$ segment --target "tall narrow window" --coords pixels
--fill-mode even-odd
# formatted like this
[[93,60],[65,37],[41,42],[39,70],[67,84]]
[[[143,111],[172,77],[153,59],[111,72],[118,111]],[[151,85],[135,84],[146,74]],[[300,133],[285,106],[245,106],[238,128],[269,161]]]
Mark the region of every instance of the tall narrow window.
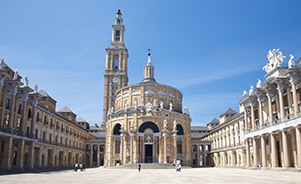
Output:
[[115,41],[120,41],[120,30],[116,30],[115,33]]
[[118,70],[119,68],[119,56],[114,56],[114,60],[113,65],[114,63],[113,70]]

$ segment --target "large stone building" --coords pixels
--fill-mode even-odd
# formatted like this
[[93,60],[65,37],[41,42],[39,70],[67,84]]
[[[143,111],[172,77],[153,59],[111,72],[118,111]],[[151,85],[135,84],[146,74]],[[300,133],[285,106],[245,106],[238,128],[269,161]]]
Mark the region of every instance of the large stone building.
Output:
[[294,56],[290,55],[288,66],[281,66],[283,59],[282,52],[274,49],[269,51],[268,56],[269,63],[263,69],[267,72],[263,83],[258,79],[255,91],[252,85],[248,95],[245,90],[242,98],[239,103],[239,113],[234,112],[230,114],[226,113],[220,116],[220,123],[211,129],[210,133],[202,138],[201,141],[210,141],[211,150],[209,155],[212,159],[211,165],[220,166],[228,166],[251,167],[261,166],[267,168],[301,168],[301,136],[300,132],[301,126],[301,68],[300,63],[296,64],[294,60]]
[[151,64],[150,53],[148,55],[148,60],[144,70],[144,77],[141,83],[128,86],[127,65],[128,54],[124,42],[124,29],[122,15],[119,10],[112,28],[113,30],[111,46],[106,49],[107,53],[105,75],[103,120],[106,124],[106,136],[105,165],[115,165],[119,163],[172,163],[179,159],[184,165],[191,165],[191,119],[186,108],[184,108],[184,114],[182,111],[182,93],[175,88],[164,84],[157,83],[154,77],[154,66]]
[[177,89],[167,85],[157,83],[154,77],[154,70],[149,53],[147,63],[144,68],[144,79],[138,84],[128,85],[128,51],[125,46],[124,37],[125,28],[123,24],[122,13],[118,11],[112,29],[112,37],[111,46],[106,49],[106,66],[104,76],[103,116],[101,126],[91,126],[81,117],[76,120],[76,114],[66,107],[56,112],[56,101],[43,90],[38,91],[36,85],[33,89],[29,87],[27,76],[23,82],[17,70],[12,70],[4,61],[0,59],[0,169],[36,169],[54,167],[72,167],[76,162],[83,163],[87,166],[113,166],[122,164],[145,163],[173,163],[180,160],[182,164],[194,166],[253,167],[260,165],[266,168],[301,168],[301,68],[300,63],[295,63],[292,54],[286,67],[281,66],[284,58],[279,50],[269,51],[268,58],[269,62],[264,68],[266,72],[264,83],[259,80],[255,90],[252,85],[248,95],[245,90],[239,104],[239,113],[230,108],[219,116],[219,120],[215,118],[205,126],[191,126],[191,118],[186,107],[182,106],[183,94]]

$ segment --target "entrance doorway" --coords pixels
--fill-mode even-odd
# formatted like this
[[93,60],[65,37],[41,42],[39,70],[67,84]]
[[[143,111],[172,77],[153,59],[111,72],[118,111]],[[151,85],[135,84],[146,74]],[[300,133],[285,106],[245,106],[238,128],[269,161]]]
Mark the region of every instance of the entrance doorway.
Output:
[[152,163],[152,162],[153,158],[152,160],[153,152],[153,145],[145,145],[145,163]]

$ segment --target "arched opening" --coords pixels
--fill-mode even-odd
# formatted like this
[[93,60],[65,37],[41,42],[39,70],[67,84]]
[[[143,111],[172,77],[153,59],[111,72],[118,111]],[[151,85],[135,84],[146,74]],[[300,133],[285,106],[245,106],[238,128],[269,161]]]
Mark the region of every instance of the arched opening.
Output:
[[140,150],[139,154],[140,156],[139,158],[141,162],[149,163],[153,163],[157,162],[157,157],[159,153],[159,138],[157,133],[159,132],[159,128],[158,127],[155,123],[151,122],[144,122],[139,128],[139,132],[142,133],[143,133],[139,138],[139,144]]
[[120,124],[116,124],[114,128],[113,133],[115,135],[120,135],[121,124],[120,126]]
[[177,124],[176,126],[178,133],[177,131],[177,135],[184,135],[183,127],[179,124]]
[[119,68],[119,56],[117,55],[113,57],[115,58],[112,60],[114,60],[113,63],[113,70],[118,70]]
[[28,160],[28,153],[25,153],[24,158],[24,166],[27,167],[29,163]]
[[59,154],[59,166],[63,166],[63,159],[64,155],[63,151],[60,151]]
[[142,124],[139,128],[139,132],[143,133],[147,128],[148,128],[152,129],[154,133],[155,133],[159,132],[159,128],[158,127],[155,123],[151,122],[146,122]]

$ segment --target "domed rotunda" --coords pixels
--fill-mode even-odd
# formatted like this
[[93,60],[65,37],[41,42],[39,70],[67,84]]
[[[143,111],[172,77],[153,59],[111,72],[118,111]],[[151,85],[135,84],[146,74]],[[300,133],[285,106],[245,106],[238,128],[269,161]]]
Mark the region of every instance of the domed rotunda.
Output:
[[192,165],[191,152],[191,119],[188,111],[185,106],[183,113],[182,108],[182,102],[183,94],[177,89],[167,85],[157,83],[154,77],[154,66],[152,65],[149,52],[147,63],[144,68],[144,77],[141,83],[139,83],[123,87],[116,91],[114,95],[114,101],[107,112],[106,121],[106,142],[105,165],[110,166],[125,163],[171,163],[180,162],[184,165]]

